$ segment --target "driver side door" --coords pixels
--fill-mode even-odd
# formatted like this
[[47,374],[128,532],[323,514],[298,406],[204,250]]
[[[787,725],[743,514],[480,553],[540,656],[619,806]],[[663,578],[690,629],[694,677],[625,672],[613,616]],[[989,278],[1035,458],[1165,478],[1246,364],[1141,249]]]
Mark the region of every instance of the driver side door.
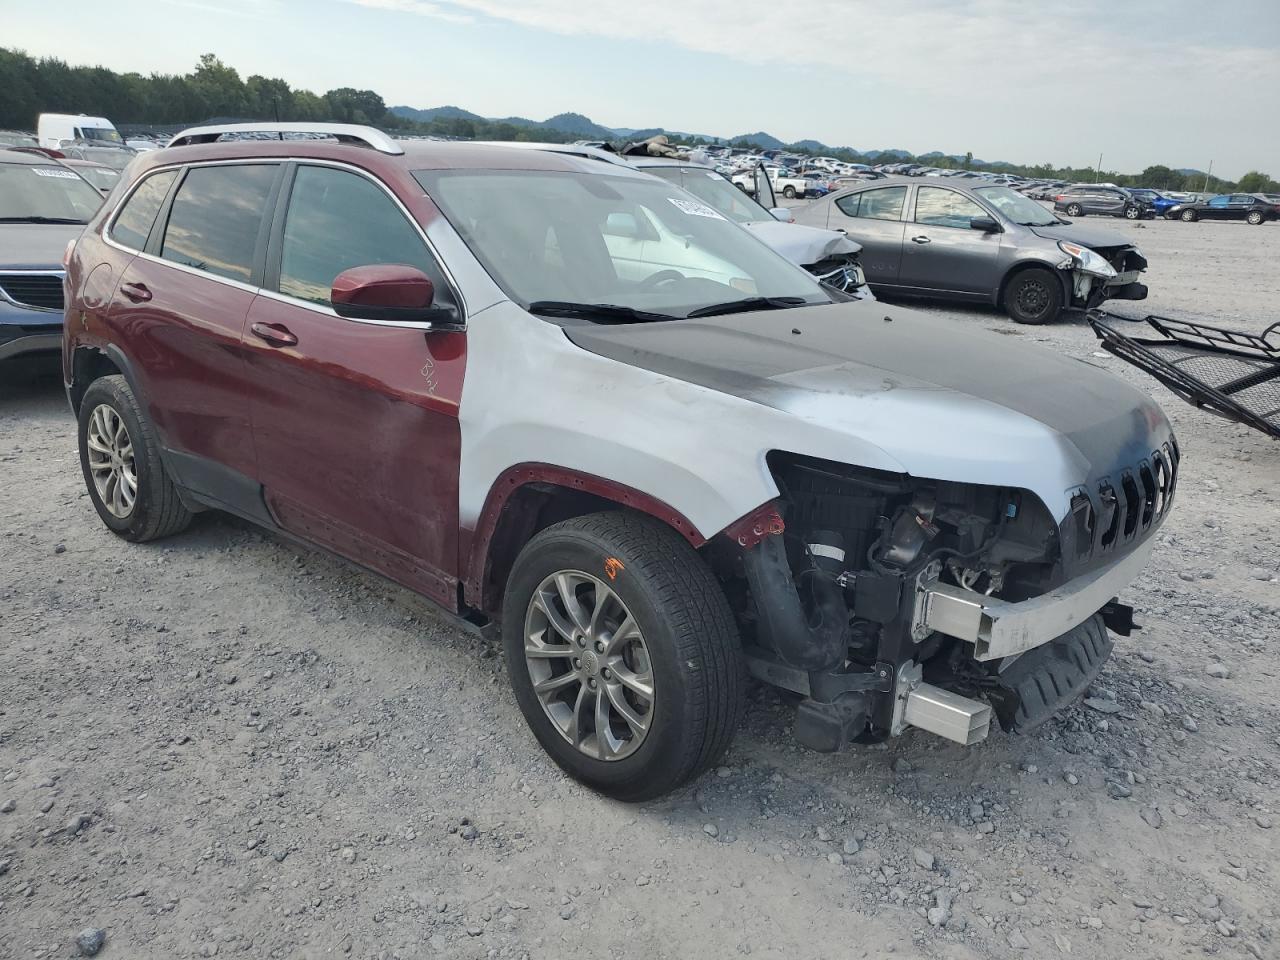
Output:
[[466,332],[433,331],[422,323],[341,319],[330,306],[333,278],[351,267],[383,263],[409,264],[425,273],[434,285],[436,302],[458,302],[418,227],[391,190],[372,175],[354,168],[300,162],[289,167],[271,228],[263,288],[249,311],[244,338],[252,429],[265,498],[274,518],[284,529],[381,573],[453,609],[457,604],[458,558],[459,407],[466,356]]

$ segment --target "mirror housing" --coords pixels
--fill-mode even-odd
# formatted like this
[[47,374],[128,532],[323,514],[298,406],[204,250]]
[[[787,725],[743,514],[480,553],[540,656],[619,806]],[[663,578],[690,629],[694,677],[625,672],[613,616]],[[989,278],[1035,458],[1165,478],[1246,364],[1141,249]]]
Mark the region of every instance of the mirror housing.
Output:
[[435,290],[432,281],[417,268],[404,264],[375,264],[348,269],[335,278],[331,287],[330,300],[335,314],[346,319],[388,324],[407,323],[446,328],[461,328],[456,309],[451,306],[433,306]]
[[770,211],[774,218],[785,223],[795,223],[793,211],[786,207],[774,207]]
[[613,212],[608,214],[604,231],[607,235],[623,239],[634,240],[640,238],[640,229],[635,215],[623,212]]
[[978,230],[988,233],[1002,232],[1000,227],[996,220],[990,217],[974,217],[970,218],[969,225],[971,229]]

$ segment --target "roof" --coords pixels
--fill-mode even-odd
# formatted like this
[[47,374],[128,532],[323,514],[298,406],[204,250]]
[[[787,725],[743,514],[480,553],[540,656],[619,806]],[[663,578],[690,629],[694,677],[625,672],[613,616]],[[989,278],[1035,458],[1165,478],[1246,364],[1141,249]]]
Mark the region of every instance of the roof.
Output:
[[14,164],[50,166],[56,166],[59,162],[45,155],[14,149],[6,149],[0,148],[0,162]]
[[216,160],[271,159],[317,159],[338,160],[371,170],[427,170],[468,169],[584,172],[624,176],[641,174],[624,164],[603,163],[569,153],[520,148],[510,145],[456,141],[397,141],[404,153],[389,154],[361,145],[321,139],[242,139],[164,148],[143,152],[133,162],[139,172],[170,164]]

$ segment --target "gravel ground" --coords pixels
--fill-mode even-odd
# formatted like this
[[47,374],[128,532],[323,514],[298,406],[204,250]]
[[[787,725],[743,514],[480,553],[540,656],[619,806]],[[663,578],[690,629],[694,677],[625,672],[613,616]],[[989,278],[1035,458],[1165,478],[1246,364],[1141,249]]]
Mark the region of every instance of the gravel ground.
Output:
[[[429,605],[397,587],[229,519],[205,514],[185,535],[142,547],[119,542],[99,523],[82,488],[71,422],[57,377],[26,379],[4,370],[0,411],[0,958],[66,957],[94,950],[92,930],[106,931],[101,956],[676,958],[751,955],[769,957],[1280,957],[1280,765],[1275,653],[1280,643],[1280,527],[1275,488],[1280,444],[1199,413],[1116,360],[1101,356],[1082,322],[1018,329],[994,310],[929,308],[965,324],[1026,338],[1104,366],[1155,394],[1173,419],[1185,454],[1179,496],[1150,568],[1130,592],[1146,629],[1123,641],[1087,700],[1027,739],[997,733],[970,749],[912,732],[888,746],[820,757],[795,747],[788,733],[791,711],[759,687],[726,765],[667,800],[633,808],[601,799],[564,778],[533,742],[509,692],[499,652],[434,616]],[[1113,222],[1151,258],[1149,302],[1119,305],[1259,329],[1270,320],[1280,226]]]

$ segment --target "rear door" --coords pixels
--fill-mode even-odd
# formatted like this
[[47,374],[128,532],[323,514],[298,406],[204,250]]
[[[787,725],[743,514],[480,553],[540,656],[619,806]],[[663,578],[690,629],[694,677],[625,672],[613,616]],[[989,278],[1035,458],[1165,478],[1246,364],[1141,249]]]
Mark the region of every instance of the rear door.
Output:
[[251,306],[245,335],[251,416],[267,503],[285,529],[382,573],[454,609],[457,601],[457,546],[460,433],[458,421],[466,347],[466,333],[431,331],[421,323],[361,322],[339,318],[330,307],[331,282],[344,270],[368,264],[401,263],[420,268],[435,284],[437,303],[458,302],[419,229],[390,190],[366,172],[344,166],[301,163],[290,169],[272,227],[263,295]]
[[1199,212],[1202,219],[1214,219],[1219,220],[1228,218],[1230,214],[1229,209],[1230,196],[1225,195],[1212,198],[1207,203]]
[[[135,360],[145,402],[171,455],[167,461],[184,485],[244,513],[243,495],[254,505],[252,477],[256,471],[248,409],[241,338],[249,306],[256,297],[266,239],[264,211],[271,207],[283,168],[276,162],[198,164],[186,169],[170,193],[142,250],[126,265],[115,290],[110,319],[126,353]],[[134,205],[128,204],[108,234],[118,243]]]
[[1257,202],[1256,198],[1248,194],[1230,195],[1227,211],[1228,210],[1228,218],[1243,220],[1254,206]]
[[863,246],[859,259],[870,285],[893,285],[898,283],[903,256],[903,239],[906,226],[902,218],[906,207],[907,189],[906,185],[892,185],[859,191],[832,201],[827,226],[839,230]]
[[904,243],[899,281],[901,285],[934,292],[991,295],[999,280],[999,258],[1002,234],[973,229],[970,225],[971,218],[992,218],[992,214],[972,199],[952,189],[920,185],[915,190],[914,214]]

